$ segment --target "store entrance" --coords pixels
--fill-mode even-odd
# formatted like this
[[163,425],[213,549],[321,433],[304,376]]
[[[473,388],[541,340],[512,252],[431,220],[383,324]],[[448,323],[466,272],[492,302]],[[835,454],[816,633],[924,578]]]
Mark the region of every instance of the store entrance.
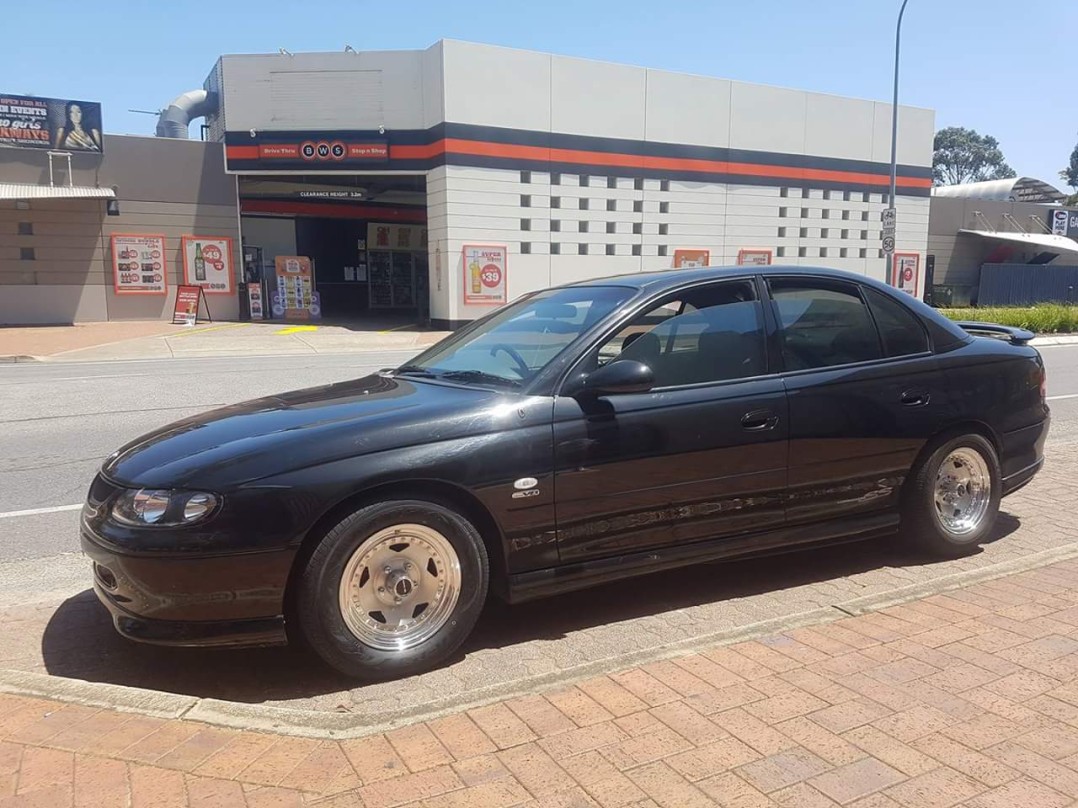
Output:
[[287,257],[309,258],[318,316],[327,321],[393,326],[429,322],[428,259],[426,229],[426,192],[424,176],[268,177],[243,177],[240,181],[241,226],[245,254],[258,254],[265,297],[271,302],[278,287],[287,288],[288,279],[281,268]]

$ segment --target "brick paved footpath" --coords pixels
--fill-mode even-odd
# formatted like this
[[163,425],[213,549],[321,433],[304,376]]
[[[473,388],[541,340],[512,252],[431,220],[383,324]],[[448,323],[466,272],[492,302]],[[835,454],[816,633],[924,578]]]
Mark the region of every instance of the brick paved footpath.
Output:
[[371,737],[336,742],[227,730],[183,720],[165,720],[14,696],[0,695],[0,806],[112,806],[262,808],[273,806],[580,806],[858,806],[1049,808],[1078,802],[1078,558],[864,615],[694,654],[582,682],[566,689],[514,699]]

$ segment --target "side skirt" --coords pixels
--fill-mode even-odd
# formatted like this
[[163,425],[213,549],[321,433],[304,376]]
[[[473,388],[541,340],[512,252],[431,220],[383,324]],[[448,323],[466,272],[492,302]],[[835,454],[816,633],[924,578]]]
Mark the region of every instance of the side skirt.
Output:
[[518,603],[580,589],[612,581],[689,565],[797,550],[810,545],[865,540],[896,533],[899,525],[899,515],[895,511],[846,519],[840,522],[824,522],[783,528],[767,532],[712,540],[685,545],[675,545],[642,552],[598,559],[515,574],[509,577],[508,603]]

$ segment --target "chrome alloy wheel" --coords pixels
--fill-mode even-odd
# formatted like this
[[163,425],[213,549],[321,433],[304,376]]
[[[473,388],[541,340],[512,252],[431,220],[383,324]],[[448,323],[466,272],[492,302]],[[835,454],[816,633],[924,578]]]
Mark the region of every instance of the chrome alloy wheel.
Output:
[[956,536],[968,535],[979,527],[989,509],[992,493],[992,482],[988,464],[979,452],[969,447],[958,447],[946,456],[938,470],[934,490],[934,501],[937,518],[945,531]]
[[341,615],[347,627],[358,640],[375,649],[387,651],[402,651],[416,646],[432,637],[446,624],[458,601],[461,585],[460,561],[453,546],[441,533],[424,525],[400,524],[380,530],[361,544],[345,565],[339,586],[339,603]]

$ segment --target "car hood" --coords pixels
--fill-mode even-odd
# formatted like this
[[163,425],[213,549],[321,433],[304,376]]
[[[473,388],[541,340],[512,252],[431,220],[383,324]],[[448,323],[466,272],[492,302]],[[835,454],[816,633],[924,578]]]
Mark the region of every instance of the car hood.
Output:
[[102,471],[116,483],[134,487],[223,489],[298,468],[403,446],[478,434],[491,428],[490,413],[502,399],[515,396],[485,389],[438,384],[385,375],[373,375],[361,379],[275,395],[221,408],[170,424],[129,443],[107,460]]

